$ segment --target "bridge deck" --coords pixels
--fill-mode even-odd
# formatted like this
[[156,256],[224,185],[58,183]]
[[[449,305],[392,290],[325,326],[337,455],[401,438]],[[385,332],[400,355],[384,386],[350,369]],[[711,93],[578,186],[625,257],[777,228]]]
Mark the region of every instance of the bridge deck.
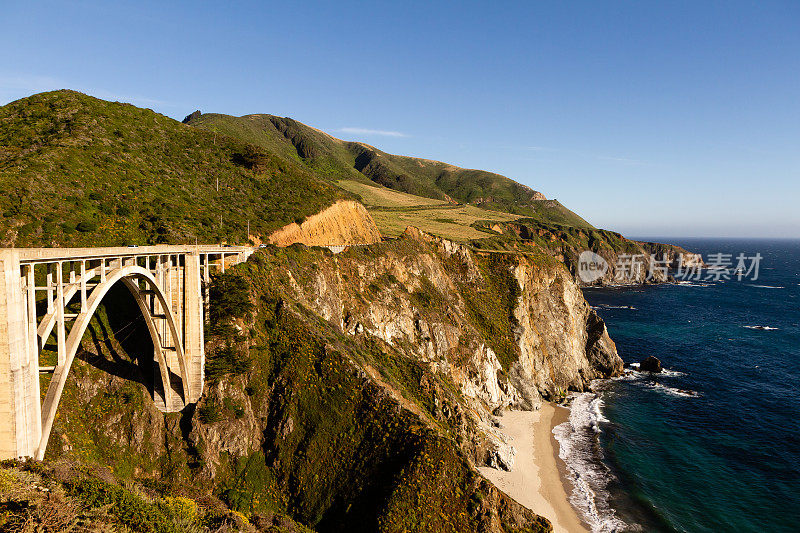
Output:
[[98,259],[104,257],[123,257],[193,253],[206,254],[228,254],[232,255],[252,251],[253,247],[241,246],[201,245],[155,245],[153,246],[129,247],[105,247],[97,248],[93,247],[79,248],[15,248],[21,263],[31,263],[64,260]]

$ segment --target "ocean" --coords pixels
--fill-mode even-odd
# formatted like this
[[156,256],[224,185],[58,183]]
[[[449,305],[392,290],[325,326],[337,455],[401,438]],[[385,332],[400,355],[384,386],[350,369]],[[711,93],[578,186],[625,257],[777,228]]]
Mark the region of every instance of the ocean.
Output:
[[715,253],[761,255],[758,279],[706,281],[627,288],[589,289],[583,293],[604,320],[625,364],[637,362],[651,355],[660,359],[668,372],[653,375],[634,370],[624,377],[596,382],[592,393],[573,394],[570,421],[554,429],[575,488],[572,498],[596,531],[776,532],[800,531],[800,240],[744,240],[664,239],[707,257]]

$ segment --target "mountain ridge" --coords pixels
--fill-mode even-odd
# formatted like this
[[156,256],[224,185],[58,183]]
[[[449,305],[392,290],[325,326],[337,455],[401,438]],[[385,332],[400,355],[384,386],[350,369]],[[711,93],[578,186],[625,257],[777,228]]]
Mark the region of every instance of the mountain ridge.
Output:
[[184,123],[228,135],[280,153],[286,157],[302,160],[324,177],[337,180],[346,179],[376,183],[398,191],[454,203],[463,203],[523,215],[531,215],[536,212],[535,202],[547,199],[542,193],[500,174],[485,170],[464,168],[438,160],[391,154],[367,143],[340,139],[328,133],[290,118],[267,114],[250,114],[239,117],[215,113],[203,113],[196,111],[184,119]]
[[268,153],[240,140],[191,127],[157,113],[128,104],[101,100],[75,91],[63,90],[34,95],[0,106],[0,243],[16,246],[66,246],[248,241],[247,229],[264,236],[291,222],[301,221],[341,199],[351,199],[355,196],[320,178],[300,163]]

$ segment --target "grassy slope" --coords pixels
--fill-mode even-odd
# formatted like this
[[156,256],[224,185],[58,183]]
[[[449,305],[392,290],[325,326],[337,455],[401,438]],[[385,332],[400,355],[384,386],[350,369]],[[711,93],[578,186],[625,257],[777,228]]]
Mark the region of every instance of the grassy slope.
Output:
[[332,180],[349,179],[368,183],[369,179],[355,169],[355,156],[347,149],[347,144],[325,133],[288,118],[282,118],[264,114],[249,115],[241,117],[210,113],[192,117],[187,123],[192,126],[234,137],[264,148],[270,152],[285,158],[302,162],[319,176]]
[[478,221],[504,222],[516,219],[519,215],[485,209],[471,205],[455,204],[446,201],[430,199],[396,191],[374,184],[351,180],[343,180],[336,183],[342,188],[360,196],[383,235],[389,237],[397,237],[409,226],[414,226],[428,233],[458,241],[480,238],[486,236],[471,225]]
[[[335,181],[346,180],[364,183],[375,183],[396,191],[424,198],[421,204],[434,200],[470,204],[492,210],[541,218],[553,222],[585,227],[588,223],[562,206],[555,210],[550,203],[543,203],[535,191],[504,176],[486,171],[465,169],[437,161],[389,154],[367,144],[343,141],[291,119],[267,115],[250,115],[239,117],[216,114],[192,116],[188,124],[212,131],[216,131],[256,144],[281,156],[301,161],[318,174]],[[559,219],[551,218],[555,214]]]
[[483,232],[485,239],[472,242],[477,248],[492,249],[515,249],[521,244],[532,245],[560,253],[578,253],[585,250],[604,251],[612,251],[618,253],[642,253],[640,243],[630,240],[615,232],[592,228],[578,228],[568,225],[552,223],[546,223],[534,218],[519,218],[514,221],[497,225],[492,225],[485,221],[475,222],[474,228]]
[[151,111],[126,104],[107,102],[72,91],[54,91],[19,100],[0,107],[0,241],[16,245],[103,245],[170,242],[245,242],[248,219],[252,234],[265,234],[289,222],[313,214],[347,193],[317,178],[304,165],[271,150],[257,149],[246,142],[188,126]]

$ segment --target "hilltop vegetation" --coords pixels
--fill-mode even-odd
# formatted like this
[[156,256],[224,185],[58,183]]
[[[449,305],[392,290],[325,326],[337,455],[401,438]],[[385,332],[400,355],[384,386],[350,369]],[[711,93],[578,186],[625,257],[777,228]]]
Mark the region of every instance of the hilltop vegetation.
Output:
[[283,157],[301,161],[316,173],[333,181],[348,180],[378,184],[394,190],[424,198],[453,203],[462,203],[520,215],[535,216],[539,209],[539,201],[545,199],[542,194],[499,174],[480,170],[465,169],[441,162],[418,158],[390,154],[363,143],[343,141],[292,119],[263,114],[235,117],[227,115],[194,113],[185,119],[187,123],[196,127],[225,134],[251,143]]
[[315,177],[304,165],[234,138],[191,127],[157,113],[127,104],[107,102],[77,92],[64,90],[30,96],[0,108],[0,240],[6,245],[106,245],[201,242],[246,242],[248,220],[253,235],[265,235],[284,225],[317,212],[338,199],[352,195]]
[[131,104],[104,101],[74,91],[62,90],[34,95],[0,107],[0,244],[18,246],[62,246],[216,242],[247,243],[249,236],[262,240],[273,231],[289,223],[298,222],[343,198],[362,199],[385,236],[398,236],[409,224],[443,237],[461,241],[482,237],[472,225],[477,221],[506,222],[524,216],[544,222],[587,228],[592,226],[554,200],[496,173],[454,167],[440,162],[388,154],[366,144],[343,141],[291,119],[265,115],[233,116],[193,113],[183,123]]

